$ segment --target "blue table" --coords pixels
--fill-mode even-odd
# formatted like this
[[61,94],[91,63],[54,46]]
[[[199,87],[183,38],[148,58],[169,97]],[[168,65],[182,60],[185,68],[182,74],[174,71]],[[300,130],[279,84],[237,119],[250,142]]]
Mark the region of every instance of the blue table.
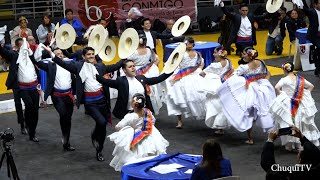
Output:
[[[201,162],[202,158],[202,156],[194,156],[177,153],[178,154],[163,154],[149,160],[139,162],[123,166],[121,173],[122,180],[146,180],[144,179],[153,180],[159,179],[163,180],[167,179],[174,180],[189,180],[191,176],[191,174],[186,174],[185,172],[190,169],[193,169],[197,163]],[[176,163],[184,166],[186,167],[180,168],[179,167],[178,172],[173,172],[166,174],[161,174],[151,170],[149,169],[151,168],[161,164],[173,164],[171,163]]]
[[307,32],[308,28],[304,28],[300,29],[296,30],[296,31],[295,35],[298,40],[299,40],[299,44],[304,44],[311,43],[310,41],[306,39]]
[[[201,54],[204,59],[205,67],[206,67],[211,64],[214,60],[213,52],[216,47],[220,46],[220,44],[215,42],[198,42],[196,41],[193,49],[201,53]],[[179,44],[180,43],[172,43],[174,44],[169,44],[165,46],[164,57],[165,63],[166,61],[170,55]]]

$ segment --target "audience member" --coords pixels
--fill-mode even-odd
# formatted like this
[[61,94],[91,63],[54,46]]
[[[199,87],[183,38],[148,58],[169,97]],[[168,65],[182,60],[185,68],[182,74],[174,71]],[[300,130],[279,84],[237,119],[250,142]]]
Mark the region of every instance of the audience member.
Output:
[[55,28],[55,25],[52,23],[49,15],[44,15],[42,19],[42,24],[39,25],[37,30],[36,31],[37,36],[39,41],[39,43],[43,43],[45,45],[49,45],[50,42],[53,34],[52,34]]
[[[283,171],[279,170],[282,166],[276,163],[274,155],[274,141],[279,136],[276,130],[271,131],[268,136],[268,140],[265,142],[261,156],[261,166],[266,172],[266,180],[299,180],[304,179],[313,180],[320,179],[320,150],[303,135],[300,130],[296,127],[292,127],[293,132],[292,136],[299,138],[302,146],[303,146],[303,151],[300,151],[298,155],[298,164],[293,165],[291,169],[295,166],[301,168],[304,164],[305,166],[303,171]],[[307,169],[306,165],[311,165],[310,169]]]
[[21,16],[19,19],[19,26],[16,26],[12,31],[10,34],[12,48],[13,47],[15,46],[15,42],[17,38],[21,37],[22,38],[27,38],[28,35],[32,35],[32,30],[28,28],[27,29],[28,21],[26,18],[27,17]]
[[201,163],[194,168],[190,180],[210,180],[222,177],[231,176],[232,176],[232,172],[231,165],[230,161],[224,158],[222,152],[221,148],[219,143],[218,143],[213,139],[209,139],[204,143],[202,148],[203,152],[203,158]]
[[295,36],[296,30],[299,29],[307,27],[306,22],[304,22],[304,20],[300,18],[297,10],[295,9],[292,10],[288,12],[289,18],[288,17],[286,27],[287,29],[289,34],[290,42],[291,42],[295,41],[296,37]]
[[83,36],[83,34],[81,33],[85,32],[84,28],[80,21],[77,18],[73,17],[73,10],[71,9],[66,9],[65,12],[65,16],[66,16],[65,18],[61,20],[61,25],[64,24],[68,23],[75,29],[77,37],[76,40],[75,44],[79,44]]
[[272,55],[273,52],[276,52],[277,55],[281,55],[283,50],[283,42],[285,35],[286,37],[285,29],[286,31],[285,25],[286,15],[286,11],[284,8],[279,10],[278,9],[277,13],[271,14],[271,20],[269,23],[268,34],[268,38],[266,44],[266,49],[265,51],[266,55]]
[[34,36],[30,35],[29,36],[28,35],[26,39],[29,44],[30,48],[33,52],[35,52],[38,46],[38,44],[36,44],[36,40],[35,40]]

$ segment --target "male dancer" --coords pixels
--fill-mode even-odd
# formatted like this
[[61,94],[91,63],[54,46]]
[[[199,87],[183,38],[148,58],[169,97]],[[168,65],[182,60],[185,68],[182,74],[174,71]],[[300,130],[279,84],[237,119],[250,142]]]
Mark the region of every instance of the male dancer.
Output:
[[320,0],[314,0],[314,8],[309,8],[305,0],[302,0],[304,5],[303,8],[304,13],[308,16],[310,24],[309,25],[306,38],[313,44],[316,48],[314,52],[313,56],[315,60],[315,67],[316,67],[315,71],[315,75],[319,76],[320,74]]
[[106,135],[106,126],[108,121],[111,117],[110,106],[110,100],[109,87],[103,87],[96,79],[96,74],[104,75],[104,74],[118,70],[124,61],[120,60],[117,64],[111,65],[105,65],[102,63],[97,63],[95,58],[94,49],[91,47],[85,47],[83,50],[83,62],[75,62],[67,63],[54,55],[49,47],[45,47],[46,50],[50,52],[54,62],[68,71],[76,75],[76,85],[77,105],[78,109],[81,103],[85,104],[85,108],[91,117],[96,121],[96,125],[91,136],[92,142],[96,150],[96,157],[98,161],[104,161],[104,158],[101,152],[102,151]]
[[10,89],[19,89],[19,94],[23,100],[25,104],[25,120],[29,135],[29,139],[34,142],[39,142],[38,138],[35,136],[36,132],[37,122],[38,124],[39,104],[39,93],[37,89],[38,83],[38,76],[36,67],[33,64],[29,56],[33,54],[31,50],[27,47],[27,43],[25,39],[18,38],[16,41],[16,44],[23,44],[19,48],[23,50],[18,54],[7,50],[0,46],[0,55],[10,62],[10,68],[6,85]]
[[[60,118],[60,125],[62,133],[63,149],[66,151],[73,151],[76,149],[71,146],[69,142],[71,126],[71,122],[73,111],[74,98],[72,92],[72,81],[75,80],[74,75],[60,66],[55,63],[51,62],[50,61],[46,63],[42,61],[37,62],[33,61],[37,66],[47,72],[47,83],[44,94],[44,100],[46,101],[49,95],[51,95],[52,101],[55,108],[59,114]],[[61,50],[59,49],[54,49],[53,52],[58,58],[63,59],[65,58]]]

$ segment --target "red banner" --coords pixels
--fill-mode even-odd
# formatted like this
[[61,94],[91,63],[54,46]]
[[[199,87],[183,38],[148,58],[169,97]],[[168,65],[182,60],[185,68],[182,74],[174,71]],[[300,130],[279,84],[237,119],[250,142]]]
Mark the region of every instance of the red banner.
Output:
[[197,15],[197,7],[196,0],[70,0],[64,1],[65,9],[72,9],[75,16],[79,18],[83,25],[87,27],[93,24],[96,24],[99,19],[109,17],[111,11],[114,14],[117,24],[121,24],[127,17],[128,12],[131,7],[137,7],[142,12],[144,17],[148,17],[152,20],[157,19],[157,18],[164,22],[169,19],[174,19],[176,20],[182,16],[189,15],[193,21],[196,21]]

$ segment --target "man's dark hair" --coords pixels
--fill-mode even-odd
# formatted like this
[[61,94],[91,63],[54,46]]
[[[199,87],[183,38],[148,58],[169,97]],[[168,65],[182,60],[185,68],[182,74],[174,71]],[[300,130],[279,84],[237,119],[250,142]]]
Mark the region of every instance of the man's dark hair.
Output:
[[53,52],[57,50],[60,50],[60,48],[53,48],[52,51]]
[[16,39],[15,42],[15,46],[19,47],[17,46],[19,46],[19,42],[24,40],[20,37]]
[[141,20],[141,25],[143,26],[145,21],[150,21],[150,22],[152,21],[148,18],[145,18]]
[[248,4],[244,3],[243,3],[241,4],[240,5],[239,9],[241,9],[243,7],[248,7],[249,9]]
[[95,50],[91,47],[85,47],[84,49],[83,47],[82,55],[84,55],[89,51],[93,51]]
[[122,68],[124,69],[125,68],[127,63],[129,62],[133,62],[133,60],[127,59],[123,61]]
[[73,10],[71,9],[67,9],[65,10],[65,14],[66,16],[68,12],[71,12],[73,15]]
[[100,23],[102,21],[106,21],[106,19],[101,18],[97,21]]

